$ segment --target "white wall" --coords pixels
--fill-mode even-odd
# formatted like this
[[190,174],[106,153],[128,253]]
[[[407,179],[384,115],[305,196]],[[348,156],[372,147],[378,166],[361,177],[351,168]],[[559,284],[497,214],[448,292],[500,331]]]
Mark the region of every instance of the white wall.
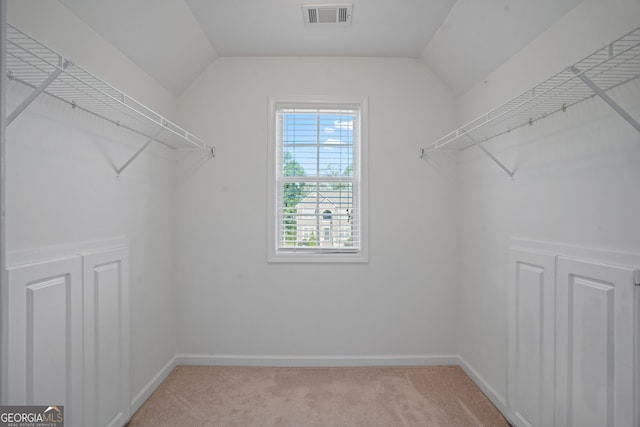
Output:
[[[80,248],[97,246],[92,242],[116,238],[128,240],[130,246],[131,356],[131,397],[135,396],[175,354],[176,317],[173,261],[174,199],[174,162],[170,151],[161,146],[148,149],[118,179],[113,166],[121,166],[146,140],[45,95],[41,96],[7,128],[7,245],[9,265],[41,257],[67,254]],[[168,114],[174,113],[175,100],[146,75],[56,1],[20,1],[9,1],[8,20],[69,56],[86,68],[97,67],[97,73],[109,81],[121,83],[143,101]],[[8,84],[7,111],[11,111],[31,90],[11,80]]]
[[[180,289],[179,310],[181,314],[179,349],[185,353],[266,356],[389,355],[456,354],[456,235],[455,223],[456,183],[451,168],[434,169],[418,159],[418,147],[453,126],[454,98],[420,61],[405,59],[321,58],[219,58],[185,92],[179,100],[180,121],[217,146],[217,159],[200,166],[197,158],[184,157],[180,163],[177,192],[177,275]],[[307,94],[342,95],[365,95],[370,98],[369,157],[370,260],[368,264],[334,265],[267,264],[266,242],[267,117],[269,96]]]
[[[459,350],[461,355],[502,398],[506,395],[507,331],[506,291],[508,242],[511,236],[588,247],[640,253],[640,229],[637,225],[640,206],[640,135],[600,100],[592,100],[490,142],[486,146],[509,166],[517,166],[514,182],[485,156],[475,150],[467,150],[458,165],[460,173],[460,207],[461,285]],[[632,29],[640,23],[640,2],[617,0],[613,1],[585,1],[517,55],[489,76],[487,81],[461,97],[460,109],[462,122],[473,117],[538,83]],[[640,119],[640,81],[613,92],[614,97]]]

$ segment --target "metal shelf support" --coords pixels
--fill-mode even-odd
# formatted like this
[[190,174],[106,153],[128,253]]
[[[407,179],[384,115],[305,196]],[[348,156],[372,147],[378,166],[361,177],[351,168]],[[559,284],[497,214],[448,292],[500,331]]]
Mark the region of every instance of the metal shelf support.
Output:
[[[473,139],[472,135],[466,134],[470,141],[481,150],[494,162],[508,175],[513,179],[515,173],[515,169],[511,170],[504,165],[501,161],[490,152],[480,143]],[[420,148],[419,151],[421,159],[428,159],[428,153],[438,150],[434,149],[428,150],[424,148]]]
[[116,172],[118,176],[143,152],[151,143],[155,141],[157,137],[161,134],[164,129],[160,128],[139,150],[134,153],[130,159],[126,162],[125,162],[123,166],[119,168],[116,168]]
[[13,122],[40,94],[44,92],[47,87],[68,67],[69,61],[65,61],[63,57],[59,56],[59,65],[30,95],[19,105],[12,112],[7,118],[7,126]]
[[640,123],[634,118],[623,108],[617,103],[589,78],[581,70],[574,66],[569,69],[583,82],[599,97],[604,101],[624,119],[640,133]]
[[471,135],[467,134],[467,136],[473,143],[476,146],[480,149],[495,163],[512,179],[515,173],[515,168],[513,171],[509,169],[498,159],[481,144],[474,140]]

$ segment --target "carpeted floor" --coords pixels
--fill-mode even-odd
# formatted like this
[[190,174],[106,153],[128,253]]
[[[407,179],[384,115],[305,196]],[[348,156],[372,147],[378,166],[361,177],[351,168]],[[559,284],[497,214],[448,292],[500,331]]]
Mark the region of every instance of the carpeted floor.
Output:
[[508,426],[506,420],[458,366],[423,367],[291,368],[218,367],[178,366],[134,415],[128,427],[147,426],[187,427],[192,426],[266,426],[317,427],[340,426],[362,426],[479,427]]

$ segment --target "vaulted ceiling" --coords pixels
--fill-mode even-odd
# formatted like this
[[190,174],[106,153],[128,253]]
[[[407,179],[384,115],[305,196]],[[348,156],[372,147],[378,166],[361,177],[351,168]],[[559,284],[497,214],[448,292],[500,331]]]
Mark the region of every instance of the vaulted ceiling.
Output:
[[583,0],[344,0],[353,5],[352,25],[304,25],[302,4],[336,4],[333,0],[58,0],[171,92],[178,95],[216,58],[230,56],[345,56],[410,57],[423,59],[455,94],[464,93]]

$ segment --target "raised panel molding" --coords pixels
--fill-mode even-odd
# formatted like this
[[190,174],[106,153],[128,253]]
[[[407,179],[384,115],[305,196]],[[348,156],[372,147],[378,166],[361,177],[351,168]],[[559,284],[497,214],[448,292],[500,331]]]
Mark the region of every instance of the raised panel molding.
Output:
[[554,341],[555,337],[554,326],[554,294],[556,259],[554,255],[513,248],[509,252],[511,284],[508,289],[508,363],[507,408],[508,416],[517,427],[549,426],[553,425],[553,398],[554,394],[553,375]]
[[516,244],[509,252],[507,416],[512,424],[518,427],[635,427],[640,426],[640,388],[639,361],[640,297],[637,285],[640,274],[634,267],[640,266],[640,255],[566,246],[561,244],[512,240]]
[[637,366],[633,351],[638,332],[635,327],[637,309],[634,286],[634,269],[563,257],[558,257],[557,296],[557,324],[556,379],[557,397],[556,426],[595,427],[607,426],[614,427],[637,426],[637,389],[634,393],[634,373]]
[[69,374],[73,368],[66,363],[67,357],[71,350],[71,326],[67,320],[67,313],[70,309],[70,275],[66,275],[36,282],[26,286],[26,297],[27,303],[25,316],[27,325],[26,332],[26,403],[31,404],[38,402],[55,402],[59,395],[60,385],[70,384]]
[[8,286],[3,293],[2,374],[2,404],[27,405],[64,405],[66,425],[71,427],[86,426],[124,426],[132,415],[129,388],[129,329],[128,248],[118,248],[104,251],[11,267],[6,270]]
[[28,405],[64,405],[68,425],[82,425],[81,413],[83,404],[82,381],[82,264],[79,256],[7,268],[8,289],[4,309],[6,314],[6,345],[2,355],[6,361],[3,365],[3,404]]
[[130,416],[129,375],[129,315],[128,276],[128,250],[124,248],[83,255],[84,295],[85,317],[84,315],[85,389],[88,403],[84,412],[85,425],[108,426],[122,426],[127,422]]

